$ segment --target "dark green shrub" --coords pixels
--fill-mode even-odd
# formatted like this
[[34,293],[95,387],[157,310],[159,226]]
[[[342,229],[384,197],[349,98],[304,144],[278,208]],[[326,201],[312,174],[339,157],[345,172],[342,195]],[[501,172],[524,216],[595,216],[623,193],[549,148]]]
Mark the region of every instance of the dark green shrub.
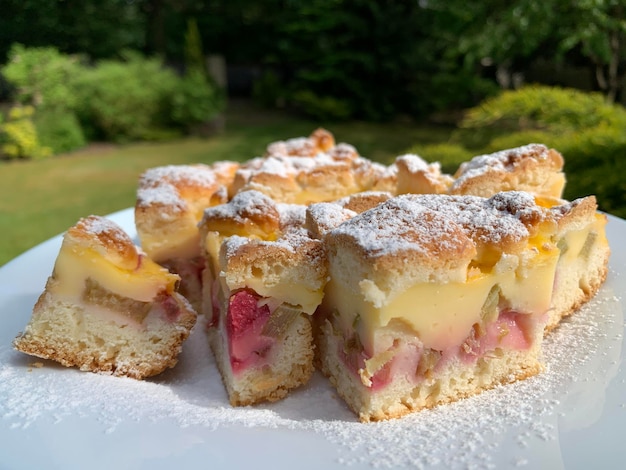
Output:
[[506,134],[498,135],[492,139],[483,149],[483,153],[492,153],[498,151],[517,147],[532,143],[542,143],[550,147],[557,148],[561,148],[563,140],[563,138],[557,134],[541,130],[523,130],[516,132],[511,132]]
[[614,125],[626,125],[626,111],[619,106],[607,103],[603,95],[596,93],[589,93],[572,89],[534,85],[515,90],[504,91],[497,96],[485,100],[479,105],[469,110],[461,123],[461,127],[471,129],[495,128],[510,131],[540,129],[565,132],[593,127],[603,124]]
[[81,66],[76,57],[63,54],[53,47],[27,48],[17,43],[11,47],[7,64],[2,69],[2,73],[14,89],[14,100],[23,105],[31,105],[37,108],[73,109],[76,103],[76,98],[72,89],[72,81]]
[[209,123],[215,119],[219,113],[223,110],[225,102],[225,97],[224,92],[217,87],[206,75],[197,69],[191,69],[180,79],[175,87],[172,91],[171,100],[171,111],[170,116],[173,123],[181,128],[186,132],[192,131],[196,126]]
[[348,101],[330,96],[320,96],[309,90],[301,90],[293,93],[290,98],[293,106],[304,114],[315,119],[322,121],[340,121],[350,118],[353,112],[351,107]]
[[169,120],[169,105],[171,98],[179,83],[179,79],[174,72],[163,67],[162,62],[157,59],[144,57],[138,53],[127,52],[124,61],[103,60],[94,67],[84,69],[76,81],[76,95],[78,99],[77,113],[82,124],[88,131],[90,137],[114,141],[128,141],[145,139],[158,129],[164,127]]
[[626,173],[626,135],[623,128],[612,127],[607,125],[601,125],[596,127],[567,135],[561,138],[561,143],[557,148],[562,152],[565,158],[565,170],[567,177],[567,183],[564,195],[569,199],[592,194],[596,195],[600,209],[621,217],[626,217],[626,185],[624,177]]
[[588,93],[578,90],[544,86],[529,86],[516,90],[507,90],[492,98],[487,99],[475,107],[468,110],[460,124],[454,138],[470,148],[478,149],[493,148],[492,143],[501,138],[508,140],[511,133],[533,131],[543,131],[548,135],[563,137],[570,133],[583,131],[603,125],[612,128],[626,128],[626,110],[619,105],[607,103],[602,95],[595,93]]
[[39,110],[34,117],[34,123],[42,144],[52,149],[53,154],[69,152],[85,146],[87,143],[83,130],[74,112],[67,110]]
[[278,74],[272,70],[268,70],[263,72],[259,78],[254,81],[252,91],[252,99],[259,105],[266,108],[283,107],[286,102],[286,93],[284,84],[282,83]]

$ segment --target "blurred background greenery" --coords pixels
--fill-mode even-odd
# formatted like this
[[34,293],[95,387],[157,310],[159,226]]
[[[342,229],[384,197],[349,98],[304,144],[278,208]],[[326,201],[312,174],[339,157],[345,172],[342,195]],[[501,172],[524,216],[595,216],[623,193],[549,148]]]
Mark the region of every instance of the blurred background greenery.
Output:
[[596,193],[601,209],[626,218],[626,184],[622,179],[626,146],[625,76],[626,72],[626,0],[531,0],[466,2],[458,0],[206,0],[3,0],[0,15],[0,232],[0,264],[75,222],[82,214],[111,212],[133,205],[137,177],[144,169],[157,165],[228,159],[243,160],[262,154],[269,141],[309,134],[318,125],[330,129],[340,141],[352,142],[363,155],[389,164],[399,153],[414,152],[429,160],[441,161],[445,170],[453,173],[459,163],[475,155],[538,141],[557,148],[566,157],[567,198]]

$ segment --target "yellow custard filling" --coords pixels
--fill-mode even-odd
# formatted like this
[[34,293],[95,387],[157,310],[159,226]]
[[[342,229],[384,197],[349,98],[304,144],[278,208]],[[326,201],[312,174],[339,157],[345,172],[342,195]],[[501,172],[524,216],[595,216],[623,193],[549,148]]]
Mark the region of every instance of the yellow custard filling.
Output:
[[[254,266],[251,270],[252,275],[245,278],[245,281],[240,284],[229,283],[227,286],[228,290],[226,294],[230,291],[245,288],[249,288],[262,297],[270,297],[284,303],[299,307],[304,312],[312,315],[322,300],[324,294],[323,288],[317,289],[312,289],[301,283],[288,283],[280,282],[273,284],[269,284],[264,276],[260,273],[256,276]],[[205,241],[205,249],[207,254],[211,261],[210,265],[217,267],[219,264],[219,255],[221,244],[226,237],[217,232],[208,232]],[[215,276],[220,276],[220,273],[214,273]]]
[[106,289],[117,295],[144,302],[151,302],[157,294],[164,291],[170,293],[174,291],[176,284],[180,278],[176,275],[171,273],[145,256],[139,254],[137,266],[131,270],[123,268],[111,262],[92,249],[86,248],[61,249],[55,264],[54,271],[55,278],[60,281],[56,285],[55,289],[58,294],[69,296],[80,296],[84,290],[87,279],[91,279]]
[[516,256],[506,255],[488,272],[479,272],[469,277],[466,282],[435,283],[417,283],[389,300],[383,306],[375,307],[371,299],[376,296],[376,287],[372,281],[364,280],[359,283],[360,291],[356,292],[344,288],[331,278],[326,287],[325,303],[340,312],[342,325],[347,329],[354,326],[366,351],[372,354],[377,352],[374,340],[377,329],[387,326],[392,319],[399,319],[412,328],[426,348],[442,350],[462,344],[475,324],[482,322],[483,306],[495,285],[500,288],[500,301],[508,309],[530,314],[543,314],[549,310],[559,251],[556,247],[545,246],[542,250],[532,249],[527,252],[522,266]]

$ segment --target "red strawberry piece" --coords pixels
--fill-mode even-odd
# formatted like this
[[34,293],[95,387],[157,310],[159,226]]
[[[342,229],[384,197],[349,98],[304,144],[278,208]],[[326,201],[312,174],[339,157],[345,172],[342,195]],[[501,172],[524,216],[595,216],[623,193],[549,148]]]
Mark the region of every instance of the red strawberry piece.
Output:
[[243,289],[230,296],[228,310],[226,319],[227,325],[227,329],[229,336],[234,337],[240,336],[247,331],[256,323],[265,322],[270,313],[267,305],[258,306],[258,302],[259,296],[249,290]]

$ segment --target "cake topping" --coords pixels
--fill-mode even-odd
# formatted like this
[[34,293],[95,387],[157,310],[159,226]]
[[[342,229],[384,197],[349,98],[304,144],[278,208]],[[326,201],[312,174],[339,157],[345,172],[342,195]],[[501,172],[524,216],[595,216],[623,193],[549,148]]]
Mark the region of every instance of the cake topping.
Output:
[[184,195],[188,192],[195,192],[202,189],[217,190],[218,184],[213,169],[206,165],[198,164],[196,165],[171,165],[153,168],[149,169],[141,175],[137,195],[137,206],[144,207],[155,205],[167,206],[179,211],[184,210],[186,203]]
[[302,137],[289,139],[284,141],[278,141],[270,144],[267,148],[267,155],[284,156],[296,156],[311,157],[328,150],[335,146],[335,141],[333,135],[326,130],[321,128],[314,131],[308,138]]
[[505,249],[510,249],[511,245],[526,240],[530,235],[530,230],[544,218],[544,213],[540,207],[535,204],[533,196],[529,193],[512,191],[499,193],[488,199],[475,196],[422,195],[416,196],[406,196],[415,202],[436,211],[457,222],[465,228],[467,234],[478,244],[497,245]]
[[330,239],[343,239],[351,240],[360,248],[366,257],[405,256],[410,253],[425,259],[434,256],[439,260],[466,257],[468,253],[473,255],[473,248],[462,227],[450,217],[432,210],[410,197],[396,197],[345,222],[329,233]]
[[416,154],[407,154],[398,157],[395,162],[398,172],[397,192],[400,194],[407,193],[425,194],[438,193],[446,193],[453,182],[451,175],[442,174],[440,163],[428,163]]
[[67,232],[64,238],[64,244],[69,247],[74,251],[86,249],[91,249],[123,269],[133,269],[137,268],[140,262],[139,255],[136,248],[127,233],[122,230],[119,226],[107,218],[92,215],[85,218],[80,219],[75,226],[71,227]]
[[261,192],[251,190],[237,193],[228,203],[215,206],[206,209],[200,225],[209,231],[216,231],[226,236],[231,235],[254,235],[264,238],[273,238],[280,227],[280,215],[273,200]]
[[560,197],[565,183],[565,177],[562,171],[564,161],[560,153],[541,144],[530,144],[521,147],[500,151],[492,154],[476,156],[472,160],[462,163],[455,175],[456,179],[450,188],[449,192],[455,194],[474,194],[488,197],[499,191],[516,190],[530,191],[537,195],[552,197]]
[[537,231],[540,224],[552,220],[548,211],[536,205],[532,195],[522,192],[506,192],[488,199],[474,196],[430,195],[400,195],[339,225],[337,221],[349,215],[329,205],[314,206],[310,210],[310,217],[314,219],[321,233],[336,224],[327,235],[337,244],[340,239],[357,247],[366,258],[388,258],[390,263],[398,263],[410,255],[416,257],[431,266],[446,266],[454,260],[461,262],[475,257],[481,263],[492,264],[497,261],[497,253],[502,251],[512,253],[524,248],[529,238]]
[[356,211],[349,210],[336,203],[331,203],[324,202],[320,203],[312,204],[307,208],[306,226],[313,237],[320,238],[329,231],[335,228],[341,224],[357,215]]

